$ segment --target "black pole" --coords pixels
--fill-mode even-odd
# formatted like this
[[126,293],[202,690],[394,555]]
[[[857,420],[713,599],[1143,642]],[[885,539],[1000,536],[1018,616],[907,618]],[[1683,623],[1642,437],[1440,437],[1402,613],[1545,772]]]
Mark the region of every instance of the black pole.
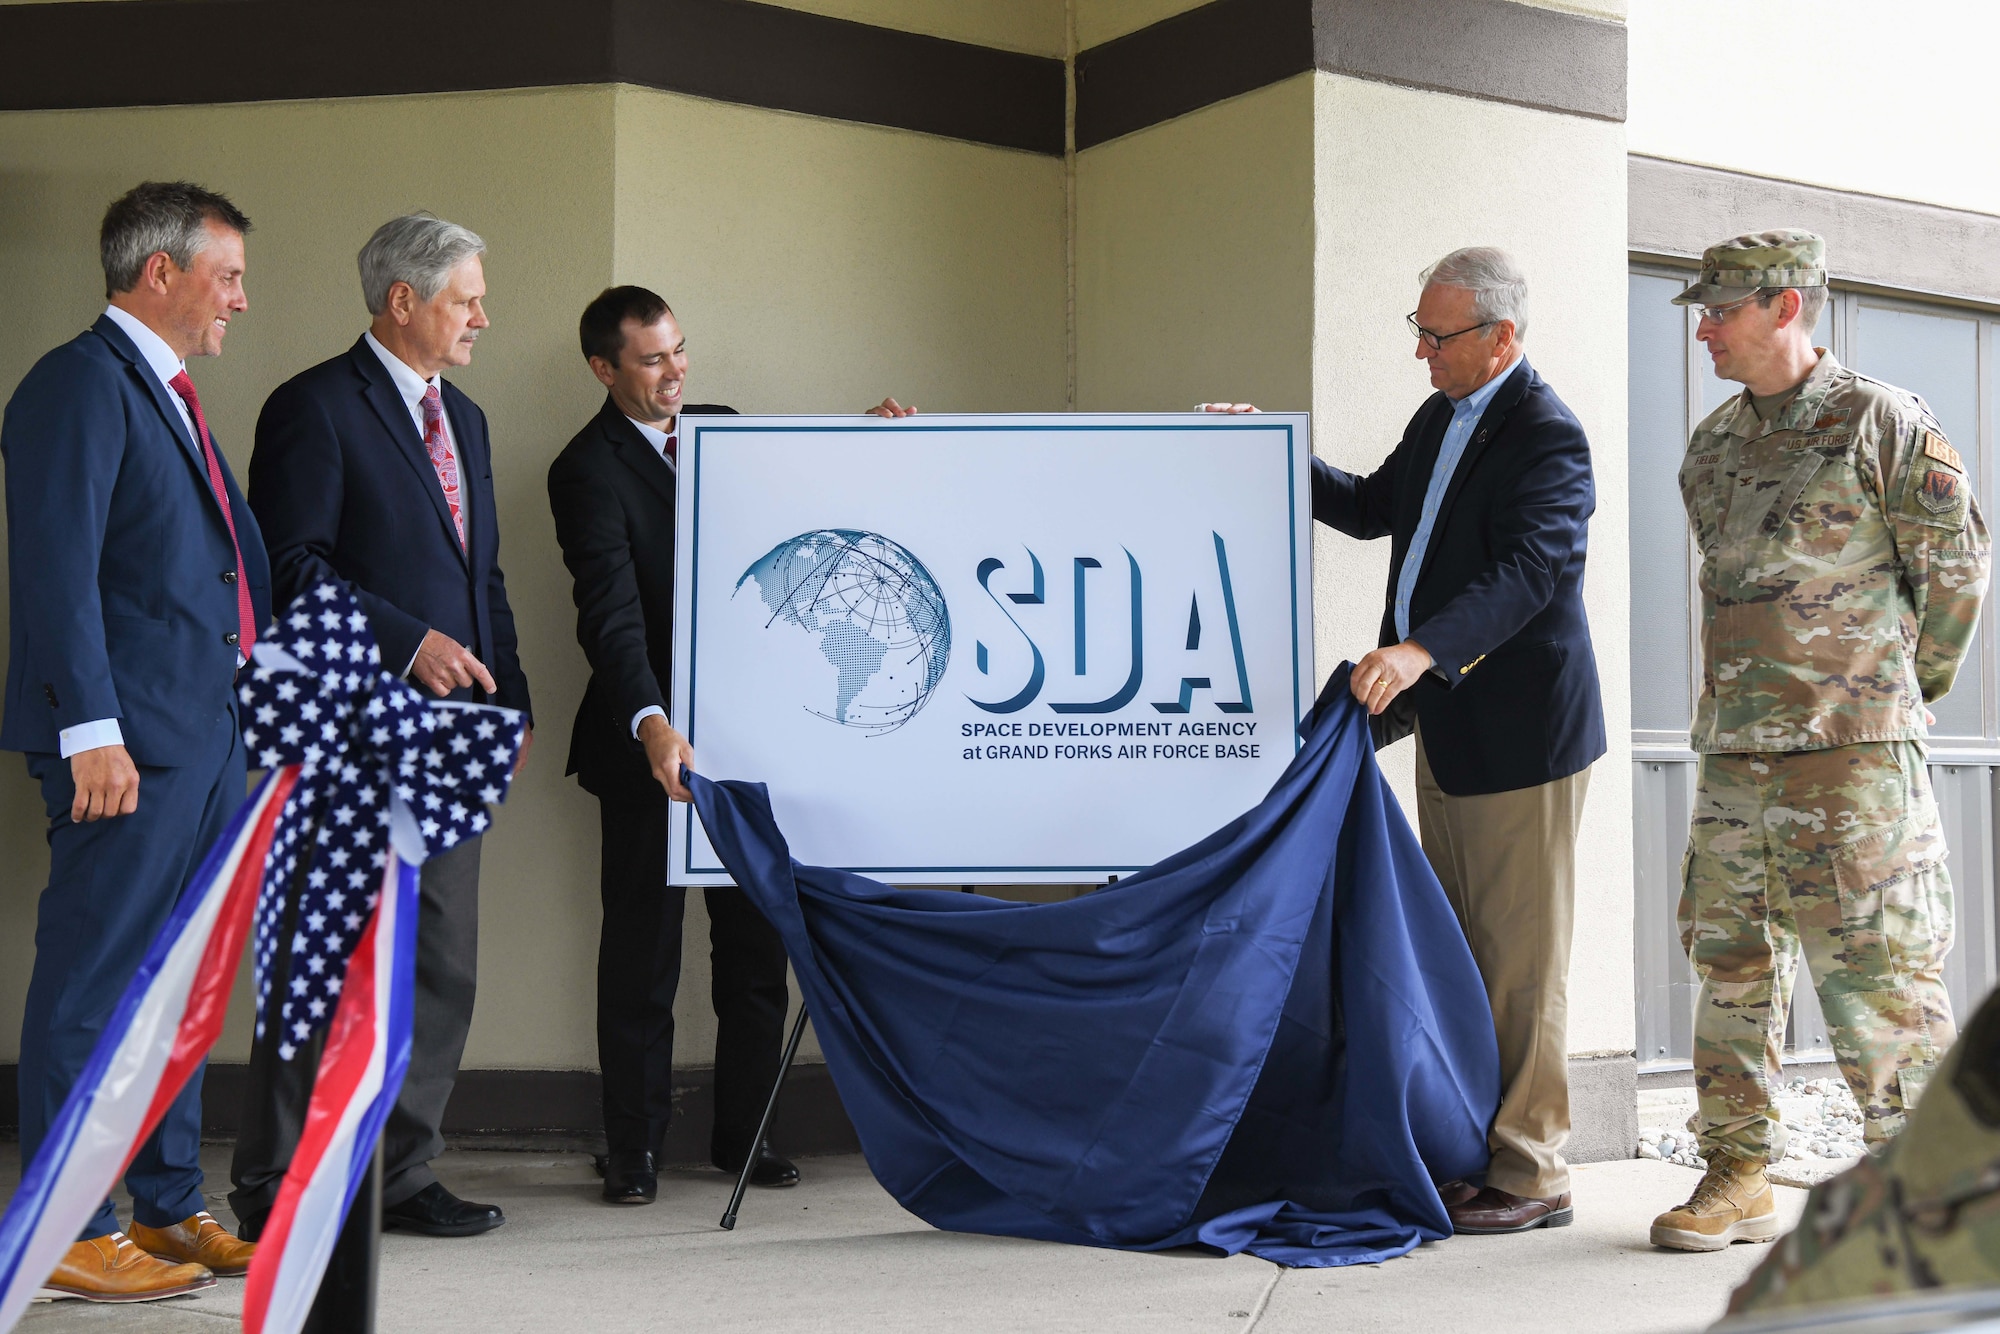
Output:
[[315,1299],[302,1327],[302,1334],[375,1334],[379,1275],[379,1251],[383,1160],[379,1136],[368,1173],[361,1183],[324,1272]]
[[719,1225],[726,1230],[734,1230],[738,1212],[774,1117],[782,1088],[800,1045],[808,1016],[802,1004],[782,1055],[780,1066],[755,1136],[751,1144],[725,1213]]

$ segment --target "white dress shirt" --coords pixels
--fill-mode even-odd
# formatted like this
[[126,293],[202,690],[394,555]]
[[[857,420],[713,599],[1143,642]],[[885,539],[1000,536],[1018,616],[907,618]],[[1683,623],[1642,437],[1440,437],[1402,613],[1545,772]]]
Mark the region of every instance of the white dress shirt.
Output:
[[[170,386],[170,381],[185,370],[185,363],[158,334],[129,312],[113,305],[106,308],[105,315],[131,338],[146,367],[156,378],[177,411],[191,442],[200,444],[193,420],[184,401]],[[59,730],[59,753],[64,760],[84,751],[123,744],[121,727],[118,719],[110,717]]]
[[[668,453],[666,447],[668,440],[677,434],[677,414],[674,420],[675,431],[663,431],[652,425],[627,416],[627,420],[636,428],[647,442],[677,476],[677,462],[675,456]],[[641,723],[649,716],[666,717],[664,710],[658,706],[648,706],[635,713],[630,724],[632,736],[636,739]]]
[[664,431],[648,423],[627,417],[628,421],[636,428],[647,442],[677,476],[677,459],[666,451],[666,442],[677,434],[677,415],[675,416],[673,430]]
[[[429,388],[438,387],[441,396],[441,381],[437,375],[426,379],[377,340],[369,331],[363,335],[365,342],[383,363],[410,412],[420,441],[424,439],[422,402]],[[461,497],[465,495],[463,461],[447,413],[441,413],[441,427],[461,483]]]
[[[441,380],[437,375],[426,379],[377,340],[371,332],[365,332],[364,341],[383,364],[410,412],[420,440],[424,439],[423,400],[429,388],[438,387],[441,397]],[[466,491],[462,458],[447,413],[441,412],[441,427],[460,482],[461,498],[461,516],[470,520],[465,508]],[[407,679],[418,655],[414,654],[399,675],[399,679]]]

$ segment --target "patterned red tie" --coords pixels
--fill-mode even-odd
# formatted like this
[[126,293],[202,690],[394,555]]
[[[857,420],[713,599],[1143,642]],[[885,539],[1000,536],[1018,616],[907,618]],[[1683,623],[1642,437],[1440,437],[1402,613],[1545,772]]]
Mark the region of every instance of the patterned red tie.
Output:
[[464,520],[462,516],[460,482],[457,466],[446,437],[440,391],[436,385],[427,387],[422,402],[425,442],[429,456],[438,475],[462,549],[466,543]]
[[677,465],[677,427],[669,431],[663,446],[664,456],[667,460]]
[[235,557],[234,580],[237,592],[239,623],[237,649],[247,659],[256,638],[255,619],[246,571],[238,541],[231,508],[221,469],[193,382],[183,368],[167,383],[185,403],[196,426],[203,452],[210,486],[225,519]]

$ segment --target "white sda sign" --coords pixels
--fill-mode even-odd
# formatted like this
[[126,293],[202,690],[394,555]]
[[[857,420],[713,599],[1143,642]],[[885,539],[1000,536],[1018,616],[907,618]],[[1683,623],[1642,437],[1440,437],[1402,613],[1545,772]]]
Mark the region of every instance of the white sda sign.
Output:
[[[763,781],[795,858],[903,884],[1089,883],[1141,869],[1221,826],[1261,799],[1296,751],[1296,724],[1313,698],[1307,420],[1304,414],[927,416],[912,419],[684,416],[680,427],[673,716],[707,778]],[[689,806],[670,820],[670,882],[695,886],[730,882]]]

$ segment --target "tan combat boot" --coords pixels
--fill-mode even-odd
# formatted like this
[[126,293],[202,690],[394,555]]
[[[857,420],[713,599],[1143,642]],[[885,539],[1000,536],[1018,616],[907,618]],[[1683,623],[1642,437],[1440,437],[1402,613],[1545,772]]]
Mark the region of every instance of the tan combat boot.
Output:
[[240,1276],[247,1273],[255,1250],[255,1244],[240,1240],[222,1227],[207,1210],[203,1210],[189,1218],[169,1227],[156,1229],[135,1222],[131,1230],[131,1239],[139,1248],[159,1259],[174,1263],[202,1264],[217,1276]]
[[170,1264],[138,1248],[124,1233],[120,1232],[73,1243],[39,1292],[40,1299],[78,1299],[95,1302],[139,1302],[181,1295],[215,1286],[215,1275],[199,1264]]
[[1763,1166],[1717,1153],[1688,1202],[1657,1217],[1651,1227],[1650,1239],[1654,1246],[1687,1251],[1713,1251],[1725,1249],[1733,1242],[1771,1243],[1780,1233],[1774,1193]]

